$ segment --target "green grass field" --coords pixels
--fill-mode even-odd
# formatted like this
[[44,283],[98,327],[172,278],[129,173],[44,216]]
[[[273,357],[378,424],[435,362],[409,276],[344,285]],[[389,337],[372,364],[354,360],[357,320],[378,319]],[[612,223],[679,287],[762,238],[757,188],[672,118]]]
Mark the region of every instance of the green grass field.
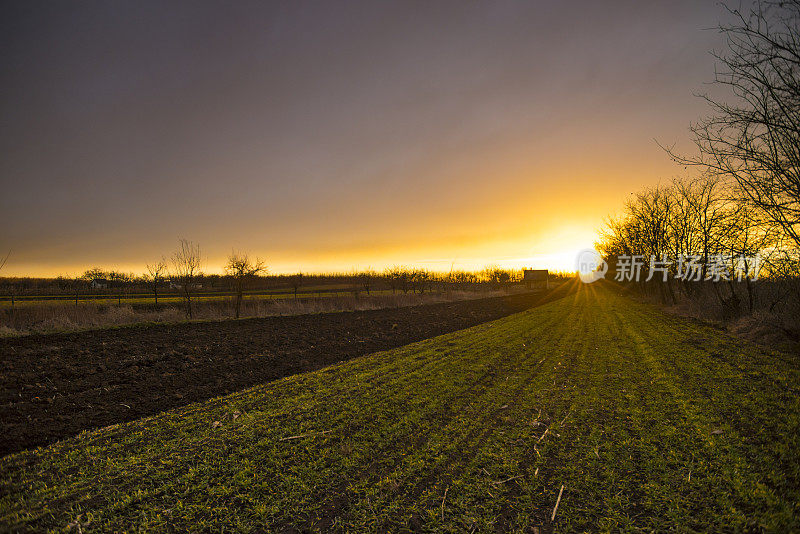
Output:
[[243,531],[327,531],[530,532],[537,526],[548,529],[561,486],[564,490],[552,525],[556,531],[674,530],[679,531],[800,530],[800,366],[794,357],[756,347],[711,328],[666,315],[595,286],[583,287],[576,295],[504,319],[133,422],[86,433],[43,449],[16,454],[0,460],[0,522],[5,530],[95,530]]

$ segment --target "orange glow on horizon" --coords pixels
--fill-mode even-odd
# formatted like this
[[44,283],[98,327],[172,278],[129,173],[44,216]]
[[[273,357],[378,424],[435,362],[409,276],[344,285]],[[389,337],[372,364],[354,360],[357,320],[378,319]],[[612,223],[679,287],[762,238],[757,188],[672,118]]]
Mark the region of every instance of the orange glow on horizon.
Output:
[[[621,205],[628,185],[641,182],[642,169],[650,169],[651,183],[675,169],[665,157],[653,164],[652,155],[627,158],[623,164],[588,155],[566,166],[554,167],[528,161],[520,154],[499,163],[489,158],[472,170],[459,189],[448,193],[445,202],[426,197],[400,220],[395,215],[403,208],[382,197],[367,205],[346,197],[331,199],[327,205],[310,204],[285,229],[253,216],[241,224],[249,231],[237,233],[224,226],[208,226],[213,220],[203,219],[196,230],[190,226],[171,237],[163,235],[122,248],[113,235],[90,236],[64,250],[64,261],[51,261],[51,257],[23,258],[15,252],[0,276],[31,276],[35,277],[76,276],[93,267],[142,274],[146,264],[164,256],[168,259],[182,236],[201,244],[205,273],[220,274],[231,249],[264,259],[271,274],[348,272],[366,269],[382,270],[395,264],[441,272],[455,270],[478,271],[490,265],[516,269],[527,267],[573,272],[578,251],[593,246],[605,217]],[[481,176],[503,176],[500,182],[509,185],[498,188]],[[261,226],[274,232],[259,233]],[[352,206],[352,210],[342,210],[339,206]],[[531,178],[547,176],[547,180]]]
[[[254,250],[248,251],[251,257],[267,258],[269,274],[316,273],[341,273],[371,269],[377,271],[396,265],[421,268],[443,273],[453,270],[470,271],[479,271],[487,267],[496,266],[509,269],[540,268],[555,271],[573,272],[578,251],[591,247],[597,235],[593,227],[565,226],[549,232],[539,232],[533,235],[517,236],[474,243],[461,242],[448,246],[427,246],[409,250],[395,249],[368,250],[364,249],[331,251],[323,254],[264,254]],[[57,276],[75,277],[94,266],[138,274],[145,272],[142,263],[108,263],[96,262],[66,266],[56,271],[29,269],[23,273],[3,272],[4,276],[52,277]],[[216,253],[203,249],[204,260],[203,271],[208,274],[221,274],[228,252]]]
[[[182,237],[200,245],[206,273],[220,273],[232,249],[265,260],[271,273],[345,272],[396,265],[423,267],[434,271],[477,270],[494,265],[518,269],[526,266],[573,271],[576,252],[592,246],[606,216],[619,210],[628,194],[682,172],[654,140],[681,153],[693,150],[686,127],[708,110],[706,102],[692,94],[714,74],[713,50],[725,41],[718,32],[704,32],[721,16],[717,5],[696,3],[625,7],[625,17],[594,3],[547,7],[526,3],[476,4],[465,10],[416,7],[399,17],[398,6],[373,3],[330,11],[269,3],[216,16],[212,8],[165,20],[160,10],[133,2],[124,8],[137,16],[120,17],[116,10],[78,9],[90,20],[101,20],[83,40],[63,39],[75,29],[59,8],[45,6],[11,13],[27,23],[11,24],[11,63],[30,66],[10,73],[9,96],[18,104],[9,115],[4,163],[5,184],[0,255],[13,251],[0,276],[74,276],[94,267],[137,274],[164,256],[168,261]],[[226,36],[223,47],[202,38],[212,22]],[[52,25],[42,26],[38,11],[52,12]]]

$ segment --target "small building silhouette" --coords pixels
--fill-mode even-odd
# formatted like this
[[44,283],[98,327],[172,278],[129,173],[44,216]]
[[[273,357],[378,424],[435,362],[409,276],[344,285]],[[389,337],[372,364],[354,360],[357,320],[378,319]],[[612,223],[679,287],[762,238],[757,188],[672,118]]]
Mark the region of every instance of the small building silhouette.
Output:
[[107,289],[109,286],[109,281],[106,279],[100,278],[96,278],[91,281],[91,288],[94,289]]
[[523,282],[527,289],[549,289],[549,274],[548,270],[523,269]]

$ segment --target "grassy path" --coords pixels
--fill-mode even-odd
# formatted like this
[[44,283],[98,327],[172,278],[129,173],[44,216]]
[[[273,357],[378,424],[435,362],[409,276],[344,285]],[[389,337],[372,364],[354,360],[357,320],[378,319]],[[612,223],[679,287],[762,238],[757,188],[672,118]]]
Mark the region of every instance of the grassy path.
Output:
[[[0,527],[11,530],[80,529],[206,530],[219,531],[401,531],[530,532],[531,526],[560,531],[605,530],[797,530],[800,526],[800,363],[788,355],[770,352],[614,295],[610,290],[590,285],[561,301],[476,327],[144,419],[88,433],[45,448],[0,458]],[[550,519],[562,484],[564,489],[554,523]]]

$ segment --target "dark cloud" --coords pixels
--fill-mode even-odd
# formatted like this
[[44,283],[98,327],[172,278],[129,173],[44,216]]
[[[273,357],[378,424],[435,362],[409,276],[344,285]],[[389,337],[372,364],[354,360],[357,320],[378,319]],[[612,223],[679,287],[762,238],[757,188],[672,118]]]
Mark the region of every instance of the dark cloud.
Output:
[[[133,264],[169,250],[179,235],[199,240],[214,254],[223,254],[233,245],[283,257],[310,258],[319,251],[374,250],[450,242],[497,223],[490,235],[501,235],[513,224],[492,212],[525,216],[523,205],[506,201],[500,190],[533,192],[559,168],[577,184],[598,179],[587,171],[595,161],[599,172],[612,172],[608,159],[658,158],[652,137],[676,139],[702,108],[690,94],[714,73],[709,48],[718,45],[719,35],[702,29],[714,26],[721,13],[715,2],[231,2],[24,2],[3,3],[0,32],[2,90],[0,131],[1,225],[0,247],[13,246],[18,270],[53,272],[86,263]],[[554,190],[546,205],[582,206],[593,199],[568,197]],[[666,167],[661,160],[642,168],[641,180],[651,180]]]

